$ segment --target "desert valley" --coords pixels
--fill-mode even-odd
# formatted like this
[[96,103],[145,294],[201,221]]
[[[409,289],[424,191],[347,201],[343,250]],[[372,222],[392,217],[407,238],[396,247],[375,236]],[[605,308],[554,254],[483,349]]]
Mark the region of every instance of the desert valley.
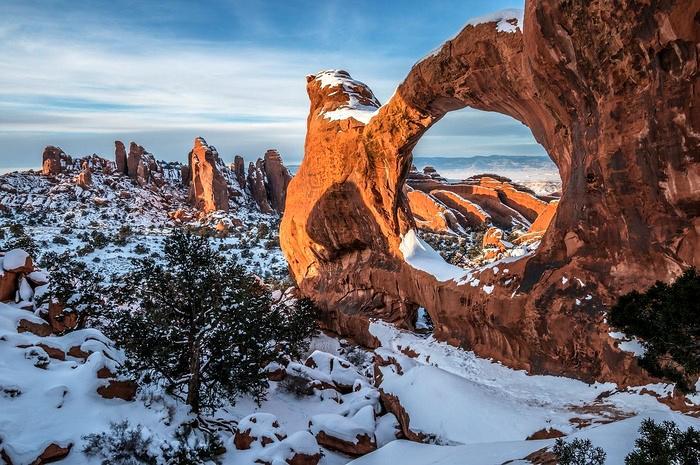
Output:
[[[700,0],[594,2],[525,0],[524,10],[508,9],[468,21],[456,35],[415,63],[388,101],[381,102],[362,78],[342,69],[329,69],[305,76],[309,101],[303,159],[293,170],[285,152],[271,147],[254,160],[218,151],[205,129],[181,150],[181,161],[164,161],[139,141],[115,141],[113,152],[80,156],[53,145],[23,157],[34,170],[8,170],[0,179],[0,462],[8,465],[75,464],[134,465],[236,464],[291,465],[505,465],[700,464],[700,278],[695,271],[700,259]],[[413,156],[420,139],[447,114],[467,107],[507,115],[526,126],[551,158],[510,156],[455,158]]]

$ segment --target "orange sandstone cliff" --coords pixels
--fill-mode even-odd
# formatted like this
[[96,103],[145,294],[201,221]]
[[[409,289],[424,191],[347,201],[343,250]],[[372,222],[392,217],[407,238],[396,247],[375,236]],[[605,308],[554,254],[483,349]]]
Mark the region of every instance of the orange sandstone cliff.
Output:
[[[413,67],[392,98],[381,107],[369,88],[343,71],[328,71],[306,78],[310,104],[304,161],[288,188],[280,241],[300,290],[313,298],[324,311],[325,326],[368,345],[377,343],[369,331],[369,318],[379,318],[411,328],[418,305],[426,308],[435,323],[435,336],[529,372],[566,374],[586,379],[609,379],[630,384],[646,377],[631,358],[617,349],[604,323],[604,309],[621,292],[678,276],[686,267],[699,265],[700,203],[700,84],[698,78],[698,43],[700,39],[700,0],[594,2],[526,1],[524,21],[509,15],[467,25],[459,34]],[[416,225],[403,187],[412,164],[412,150],[423,134],[447,112],[467,107],[507,114],[527,125],[557,165],[562,179],[562,197],[536,254],[494,267],[466,272],[453,280],[434,276],[406,258]],[[523,214],[533,217],[547,207],[534,201]]]

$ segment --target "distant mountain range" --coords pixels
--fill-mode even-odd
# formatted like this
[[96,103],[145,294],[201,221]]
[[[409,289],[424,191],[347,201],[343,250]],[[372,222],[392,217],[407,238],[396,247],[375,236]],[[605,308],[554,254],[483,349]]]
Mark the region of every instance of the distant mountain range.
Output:
[[431,166],[436,169],[439,174],[450,180],[461,180],[477,174],[491,173],[507,177],[532,189],[539,194],[545,194],[561,190],[561,180],[556,165],[546,156],[519,156],[497,155],[488,155],[484,156],[456,157],[424,156],[414,156],[414,164],[420,172],[426,166]]
[[533,180],[529,175],[546,176],[547,179],[535,179],[539,180],[559,180],[559,175],[556,166],[548,157],[540,156],[519,156],[497,155],[488,155],[484,156],[456,157],[424,156],[414,156],[414,164],[420,171],[426,166],[432,166],[441,174],[448,178],[461,179],[476,174],[488,172],[503,175],[509,177],[520,177],[524,175]]
[[[420,172],[426,166],[432,166],[444,177],[455,180],[467,178],[476,174],[490,173],[502,175],[518,182],[545,182],[560,183],[559,172],[554,164],[548,157],[542,156],[483,155],[485,156],[452,157],[436,156],[414,156],[414,164]],[[290,172],[295,173],[300,165],[289,165]]]

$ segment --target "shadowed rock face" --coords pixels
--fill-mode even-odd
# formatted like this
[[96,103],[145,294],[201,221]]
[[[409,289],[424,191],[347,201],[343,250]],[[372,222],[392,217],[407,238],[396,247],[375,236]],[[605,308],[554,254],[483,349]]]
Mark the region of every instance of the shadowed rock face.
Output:
[[115,141],[115,160],[117,172],[121,174],[128,175],[129,171],[128,172],[127,159],[127,155],[124,143],[120,141]]
[[262,213],[272,213],[272,208],[269,202],[267,193],[263,162],[259,158],[257,163],[250,162],[249,164],[247,178],[247,184],[248,190]]
[[243,157],[237,154],[234,158],[234,162],[232,168],[234,172],[236,180],[241,190],[246,189],[245,163]]
[[266,151],[263,160],[263,164],[267,185],[268,196],[270,200],[270,206],[280,214],[284,211],[286,196],[286,192],[288,185],[292,178],[290,173],[283,163],[281,156],[277,150],[271,149]]
[[[289,187],[287,205],[281,227],[281,244],[297,282],[325,311],[328,327],[371,344],[367,320],[378,316],[411,327],[417,305],[425,306],[434,321],[436,337],[530,372],[566,374],[586,379],[608,379],[624,383],[643,381],[646,375],[608,338],[602,312],[619,293],[677,276],[687,266],[700,265],[700,188],[700,108],[696,44],[700,39],[700,0],[584,2],[526,1],[524,28],[514,19],[505,18],[498,23],[519,26],[513,33],[493,22],[468,26],[436,52],[415,65],[389,102],[377,110],[372,91],[343,72],[328,72],[306,78],[310,104],[304,161]],[[527,125],[558,166],[563,184],[562,198],[537,253],[500,268],[471,272],[477,286],[443,282],[406,264],[399,248],[403,235],[415,225],[403,188],[412,160],[412,150],[422,135],[446,113],[466,106],[507,114]],[[349,189],[353,193],[332,201],[333,211],[323,205]]]
[[222,173],[225,168],[215,148],[208,146],[205,140],[200,137],[195,139],[194,146],[189,155],[190,197],[190,203],[197,208],[205,212],[220,210],[229,211],[229,191],[227,182]]

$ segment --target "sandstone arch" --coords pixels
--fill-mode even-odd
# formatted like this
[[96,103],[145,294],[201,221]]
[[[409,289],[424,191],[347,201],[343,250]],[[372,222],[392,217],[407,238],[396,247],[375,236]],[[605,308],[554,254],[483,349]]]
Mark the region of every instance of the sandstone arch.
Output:
[[[644,377],[631,359],[616,349],[602,321],[602,311],[618,292],[674,277],[686,267],[700,264],[700,188],[700,84],[697,78],[700,35],[700,0],[577,2],[562,0],[526,1],[524,24],[510,16],[494,17],[484,23],[469,25],[434,53],[415,65],[389,102],[380,107],[369,88],[343,72],[327,72],[307,78],[311,103],[304,160],[288,191],[287,209],[281,227],[281,243],[300,288],[324,309],[327,326],[371,345],[366,323],[370,317],[381,317],[410,326],[417,303],[426,307],[435,321],[437,336],[513,366],[539,373],[563,373],[585,378],[634,382]],[[493,290],[438,279],[405,263],[400,247],[403,236],[415,226],[402,190],[417,140],[446,113],[466,106],[505,113],[526,124],[558,166],[564,187],[559,209],[536,254],[508,265],[508,271],[474,270],[469,281],[493,285]],[[314,206],[330,187],[348,183],[356,187],[352,201],[336,202],[337,214],[319,218]],[[374,228],[357,228],[359,222],[336,219],[371,215]],[[324,230],[324,244],[314,241],[319,226]],[[351,236],[356,247],[340,247]],[[380,231],[382,241],[371,238]]]

